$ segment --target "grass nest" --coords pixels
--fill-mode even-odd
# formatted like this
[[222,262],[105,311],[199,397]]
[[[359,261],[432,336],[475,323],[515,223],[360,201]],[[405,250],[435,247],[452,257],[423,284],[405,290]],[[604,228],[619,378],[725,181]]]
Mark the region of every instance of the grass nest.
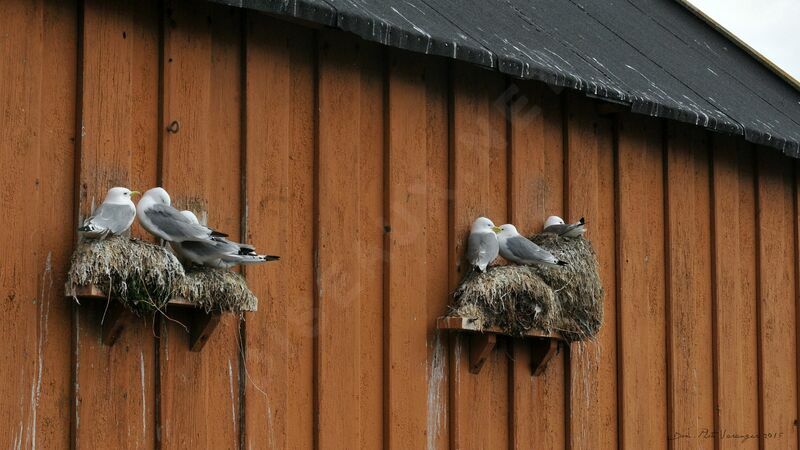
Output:
[[244,278],[238,273],[220,269],[201,267],[193,267],[187,271],[186,276],[178,280],[175,290],[177,295],[202,308],[207,312],[214,310],[239,313],[247,311],[257,311],[258,300],[248,287]]
[[485,273],[473,273],[466,277],[454,293],[454,302],[448,315],[472,319],[480,329],[498,326],[507,334],[520,336],[532,329],[539,329],[549,332],[560,332],[569,342],[586,340],[595,336],[603,324],[603,292],[596,255],[589,241],[583,238],[561,238],[548,232],[530,237],[534,242],[553,253],[556,257],[569,263],[564,267],[507,265],[489,267]]
[[108,295],[117,299],[135,313],[140,314],[162,309],[173,295],[175,282],[185,276],[183,267],[174,255],[165,248],[138,239],[121,236],[114,236],[103,240],[84,239],[80,241],[72,256],[70,269],[66,277],[65,288],[67,293],[77,300],[76,293],[78,287],[93,284]]

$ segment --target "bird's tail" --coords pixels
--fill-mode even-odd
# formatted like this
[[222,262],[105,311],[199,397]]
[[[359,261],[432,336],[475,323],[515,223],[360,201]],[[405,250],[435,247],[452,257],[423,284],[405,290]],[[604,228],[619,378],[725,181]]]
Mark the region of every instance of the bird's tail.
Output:
[[579,224],[581,225],[585,225],[586,223],[583,217],[582,216],[579,220]]
[[230,255],[221,259],[230,264],[240,264],[244,265],[253,264],[258,264],[270,261],[274,261],[279,259],[279,257],[271,255]]
[[563,266],[570,265],[566,262],[561,260],[557,260],[556,263],[557,266]]
[[246,244],[239,244],[239,250],[238,255],[248,257],[254,257],[259,259],[264,262],[269,261],[275,261],[280,259],[280,256],[270,255],[261,255],[257,254],[254,247],[250,245]]

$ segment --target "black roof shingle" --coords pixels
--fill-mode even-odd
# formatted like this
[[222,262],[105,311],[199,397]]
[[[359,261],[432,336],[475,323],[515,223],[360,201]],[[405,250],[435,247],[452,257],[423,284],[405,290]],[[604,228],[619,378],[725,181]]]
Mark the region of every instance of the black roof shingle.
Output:
[[742,135],[749,141],[777,148],[792,157],[800,158],[800,92],[779,76],[707,23],[673,0],[411,0],[397,1],[364,0],[213,0],[220,3],[301,19],[349,31],[366,40],[412,51],[448,57],[496,69],[508,75],[574,89],[592,96],[630,105],[632,112],[692,123],[711,130]]

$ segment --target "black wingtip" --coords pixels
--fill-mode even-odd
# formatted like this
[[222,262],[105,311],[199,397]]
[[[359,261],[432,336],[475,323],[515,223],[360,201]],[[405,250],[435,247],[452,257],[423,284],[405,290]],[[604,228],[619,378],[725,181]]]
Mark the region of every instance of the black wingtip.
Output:
[[559,260],[556,264],[559,266],[564,266],[568,265],[568,263],[564,261]]
[[212,230],[211,235],[213,237],[228,237],[229,235],[225,233],[220,232],[215,230]]
[[585,221],[583,217],[582,216],[579,220],[579,222],[581,225],[585,225],[586,222]]
[[280,260],[280,258],[279,256],[271,255],[263,255],[264,261],[275,261]]

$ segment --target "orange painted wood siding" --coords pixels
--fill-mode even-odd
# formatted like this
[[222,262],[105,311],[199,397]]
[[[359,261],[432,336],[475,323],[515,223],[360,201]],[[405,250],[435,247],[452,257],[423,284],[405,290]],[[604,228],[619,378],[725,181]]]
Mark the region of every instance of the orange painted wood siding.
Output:
[[[771,150],[681,124],[628,114],[608,114],[591,99],[460,63],[384,48],[339,32],[310,27],[223,6],[183,0],[65,2],[9,0],[0,3],[0,251],[0,306],[6,315],[0,325],[0,448],[84,448],[659,449],[797,448],[798,388],[798,179],[796,163]],[[261,301],[258,312],[226,317],[202,353],[189,353],[186,331],[169,320],[147,320],[127,329],[113,348],[99,339],[101,311],[68,302],[61,291],[78,223],[112,184],[141,189],[163,184],[178,206],[207,214],[210,224],[282,258],[280,262],[241,270]],[[526,345],[503,337],[478,376],[468,372],[468,341],[433,329],[463,271],[462,255],[469,223],[479,214],[535,233],[549,214],[587,220],[605,288],[605,325],[595,340],[562,350],[542,377],[531,377]]]

